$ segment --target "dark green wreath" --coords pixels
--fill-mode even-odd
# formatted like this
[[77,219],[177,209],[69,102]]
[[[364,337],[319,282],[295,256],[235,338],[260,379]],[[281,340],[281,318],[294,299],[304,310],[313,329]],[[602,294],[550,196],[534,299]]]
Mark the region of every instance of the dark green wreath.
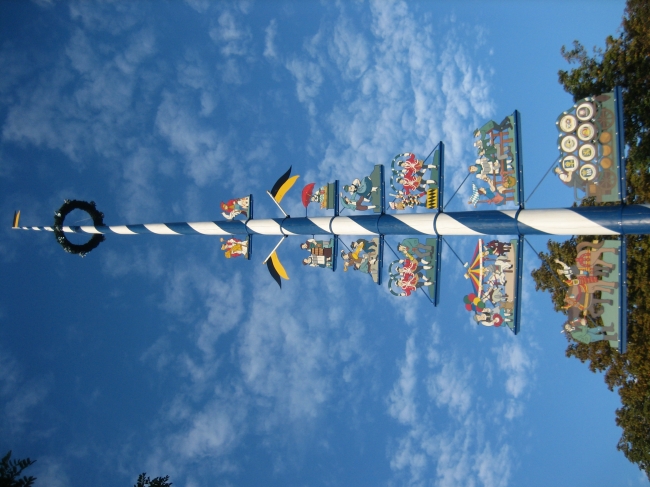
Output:
[[83,245],[74,244],[67,239],[62,229],[65,218],[71,211],[78,209],[88,213],[92,219],[95,227],[104,225],[103,219],[104,214],[96,209],[96,205],[94,201],[88,202],[77,200],[64,200],[64,203],[60,209],[55,212],[53,230],[56,239],[66,252],[79,255],[84,257],[106,239],[103,234],[93,234],[90,240]]

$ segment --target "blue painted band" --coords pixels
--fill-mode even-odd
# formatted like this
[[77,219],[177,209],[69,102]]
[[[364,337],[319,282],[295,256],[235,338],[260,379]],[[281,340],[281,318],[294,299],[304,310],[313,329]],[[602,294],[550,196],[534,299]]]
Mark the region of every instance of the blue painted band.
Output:
[[619,321],[620,325],[619,344],[619,352],[625,353],[627,349],[627,311],[628,307],[627,274],[627,239],[623,236],[621,239],[621,247],[619,253],[619,274],[620,298]]
[[493,235],[518,235],[519,233],[517,222],[515,219],[499,211],[491,210],[486,211],[480,211],[462,212],[448,213],[446,214],[465,226],[479,233]]
[[283,233],[286,231],[294,234],[307,235],[322,235],[327,234],[327,232],[307,218],[288,218],[282,221],[282,227]]
[[[438,186],[439,190],[438,201],[438,205],[437,210],[442,211],[443,207],[442,207],[444,199],[444,144],[441,140],[439,143],[439,177]],[[435,229],[435,223],[434,226]]]
[[622,233],[621,222],[621,217],[620,206],[610,206],[608,207],[580,207],[570,208],[571,211],[577,213],[595,223],[617,233]]
[[517,168],[518,172],[517,176],[518,180],[517,181],[518,193],[519,207],[523,209],[525,205],[524,196],[524,188],[523,165],[523,158],[521,134],[521,117],[519,112],[516,109],[514,113],[515,119],[515,148],[517,160]]
[[144,224],[135,224],[131,225],[125,225],[131,232],[139,234],[152,233],[151,231],[146,228]]
[[420,235],[425,234],[391,215],[384,214],[380,216],[378,223],[378,233],[385,235]]
[[624,206],[622,217],[623,228],[624,234],[650,234],[650,208],[640,205]]
[[362,227],[368,231],[376,234],[380,234],[379,227],[379,220],[382,215],[378,214],[376,215],[372,215],[354,216],[350,217],[354,222]]
[[514,314],[514,334],[517,335],[520,329],[521,312],[523,297],[521,291],[522,287],[523,269],[523,250],[524,238],[521,234],[518,238],[517,253],[516,257],[517,261],[517,274],[516,278],[515,291],[514,295],[516,300]]
[[435,291],[434,306],[438,306],[440,300],[441,278],[442,249],[442,237],[437,235],[436,252],[436,259],[435,280],[435,284],[436,288]]
[[177,222],[173,223],[169,223],[165,225],[175,232],[183,235],[198,234],[200,233],[184,222]]

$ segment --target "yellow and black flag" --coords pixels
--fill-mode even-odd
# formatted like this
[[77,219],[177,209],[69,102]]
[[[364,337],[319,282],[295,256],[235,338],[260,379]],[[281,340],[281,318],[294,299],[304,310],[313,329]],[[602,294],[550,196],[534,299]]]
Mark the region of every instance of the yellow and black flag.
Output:
[[286,234],[278,243],[268,257],[264,260],[263,264],[266,264],[270,274],[278,284],[281,288],[281,278],[289,280],[288,274],[285,269],[281,263],[277,254],[277,250],[287,237]]
[[281,288],[281,278],[288,280],[289,278],[285,270],[278,257],[277,252],[274,251],[266,262],[269,272],[274,279],[278,284]]
[[295,183],[300,176],[296,175],[290,178],[292,166],[288,171],[281,176],[276,182],[271,190],[267,192],[272,198],[277,205],[285,215],[287,215],[284,211],[280,205],[280,203],[284,196]]

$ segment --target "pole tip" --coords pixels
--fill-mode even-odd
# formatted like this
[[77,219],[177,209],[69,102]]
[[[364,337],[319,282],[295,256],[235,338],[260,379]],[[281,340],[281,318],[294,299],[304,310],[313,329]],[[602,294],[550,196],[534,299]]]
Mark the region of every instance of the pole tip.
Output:
[[18,210],[14,212],[14,214],[12,228],[18,228],[20,217],[20,210]]

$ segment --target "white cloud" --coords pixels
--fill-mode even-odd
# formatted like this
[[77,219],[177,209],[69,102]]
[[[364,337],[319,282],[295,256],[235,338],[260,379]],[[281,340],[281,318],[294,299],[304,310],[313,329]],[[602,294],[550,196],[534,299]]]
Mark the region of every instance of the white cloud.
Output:
[[20,366],[9,352],[0,349],[0,403],[3,413],[0,422],[0,428],[3,432],[3,436],[10,437],[23,433],[26,424],[30,423],[32,410],[42,402],[48,394],[50,389],[45,380],[26,380]]
[[210,37],[220,48],[221,53],[225,56],[243,56],[249,53],[249,46],[252,36],[248,27],[242,27],[231,11],[227,10],[220,14],[216,24],[209,32]]
[[472,370],[472,365],[466,365],[463,370],[458,370],[457,366],[451,361],[443,364],[442,369],[439,373],[431,376],[427,380],[427,388],[429,395],[436,403],[438,407],[447,406],[452,414],[459,415],[465,415],[470,407],[472,399],[472,390],[469,384],[469,380]]
[[415,368],[418,359],[418,355],[415,345],[415,333],[409,337],[406,343],[405,357],[400,367],[400,375],[391,392],[388,399],[389,403],[389,414],[403,424],[414,424],[417,419],[417,414],[415,400],[415,390],[417,379]]
[[24,472],[27,476],[32,475],[37,478],[37,482],[50,487],[67,487],[71,485],[70,479],[61,462],[57,459],[50,457],[39,457],[37,461],[29,469]]
[[106,251],[101,253],[102,269],[108,274],[114,277],[121,277],[135,273],[141,274],[149,277],[156,278],[161,276],[163,271],[163,266],[161,250],[155,247],[132,247],[127,254],[123,251],[119,254],[111,249],[106,249]]
[[273,18],[268,25],[265,30],[265,46],[263,54],[266,58],[273,59],[278,57],[277,53],[277,49],[275,45],[275,38],[277,34],[277,21]]
[[509,481],[511,460],[509,447],[505,444],[500,448],[497,454],[493,454],[491,446],[488,442],[482,451],[476,457],[474,465],[474,470],[476,471],[478,478],[485,487],[503,487],[507,486]]
[[182,155],[186,173],[193,179],[197,185],[202,186],[220,176],[223,171],[223,164],[229,154],[229,145],[226,137],[221,136],[214,130],[205,127],[199,123],[183,101],[181,96],[166,92],[156,114],[156,128],[168,141],[172,149]]
[[296,94],[300,102],[306,105],[309,115],[313,117],[317,112],[316,106],[314,99],[319,94],[320,88],[323,82],[323,77],[321,69],[319,65],[311,61],[295,58],[286,62],[286,67],[292,74],[296,81]]
[[529,378],[528,375],[532,365],[527,353],[522,345],[518,341],[510,340],[496,349],[497,357],[497,364],[500,370],[506,373],[508,376],[505,383],[506,392],[514,398],[519,398],[527,387]]
[[370,49],[366,40],[360,32],[353,26],[351,21],[345,16],[341,16],[339,22],[335,25],[333,37],[328,45],[328,50],[330,57],[334,59],[344,79],[358,79],[368,69],[369,61],[369,53]]
[[172,440],[176,452],[186,459],[198,459],[204,457],[220,457],[230,452],[235,448],[245,432],[246,409],[241,402],[241,398],[233,397],[218,397],[205,406],[201,411],[192,415],[187,425],[187,429],[175,436]]

